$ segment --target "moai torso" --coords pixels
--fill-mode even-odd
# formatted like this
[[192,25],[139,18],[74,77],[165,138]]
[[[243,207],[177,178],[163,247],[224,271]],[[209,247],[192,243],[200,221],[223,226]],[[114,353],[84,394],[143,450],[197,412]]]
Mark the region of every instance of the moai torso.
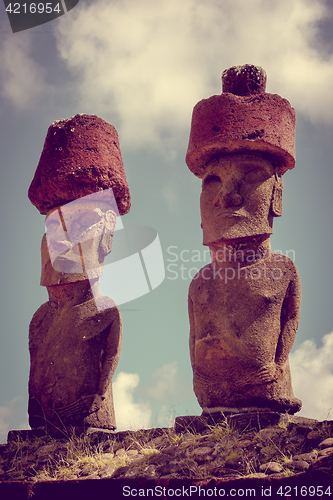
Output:
[[221,407],[234,408],[265,407],[282,411],[289,410],[298,411],[301,402],[295,398],[292,391],[288,355],[295,337],[299,317],[300,299],[300,283],[296,267],[291,260],[283,256],[283,260],[277,262],[273,259],[281,259],[281,255],[272,254],[251,264],[229,265],[222,265],[216,261],[204,267],[192,281],[189,291],[190,349],[194,380],[194,389],[200,405],[205,409]]
[[295,113],[287,101],[278,96],[265,93],[265,75],[262,69],[247,65],[224,71],[224,93],[199,102],[193,112],[190,140],[187,155],[187,163],[192,172],[202,179],[201,214],[204,243],[211,249],[212,263],[201,269],[191,282],[189,293],[190,349],[195,394],[204,412],[233,409],[265,408],[293,414],[300,409],[301,403],[293,394],[288,357],[296,335],[300,309],[300,281],[295,264],[286,256],[271,253],[269,238],[272,231],[273,217],[282,215],[282,174],[294,165],[294,139]]
[[[83,301],[77,300],[57,300],[53,297],[36,311],[30,324],[29,333],[29,347],[31,362],[29,385],[29,410],[31,427],[38,427],[47,422],[56,426],[87,426],[112,429],[116,427],[112,393],[112,378],[119,360],[121,343],[121,319],[119,309],[110,298],[101,296],[97,301],[95,297]],[[85,287],[89,297],[90,281],[79,283]],[[102,302],[102,311],[96,307]]]

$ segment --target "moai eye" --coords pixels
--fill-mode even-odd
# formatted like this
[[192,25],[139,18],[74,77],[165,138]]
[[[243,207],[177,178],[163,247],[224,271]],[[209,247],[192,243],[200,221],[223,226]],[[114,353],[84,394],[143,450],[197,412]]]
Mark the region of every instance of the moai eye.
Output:
[[203,184],[203,186],[204,188],[209,187],[209,188],[213,187],[213,189],[216,185],[216,187],[220,187],[222,183],[220,177],[216,176],[218,175],[209,175],[204,179]]
[[257,167],[253,167],[246,172],[243,178],[243,181],[250,184],[258,183],[266,181],[271,175],[271,173],[266,170],[267,169]]
[[47,234],[51,234],[55,233],[58,229],[60,225],[60,221],[56,219],[46,219],[45,224],[45,226]]
[[97,211],[91,210],[87,210],[80,216],[76,222],[78,223],[82,230],[84,230],[99,222],[102,218],[102,214],[101,216]]

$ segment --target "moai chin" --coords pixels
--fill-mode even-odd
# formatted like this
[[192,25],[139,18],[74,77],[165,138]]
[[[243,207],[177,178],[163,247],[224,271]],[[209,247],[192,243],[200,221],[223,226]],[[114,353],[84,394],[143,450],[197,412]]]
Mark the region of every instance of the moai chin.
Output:
[[266,75],[262,68],[250,65],[232,67],[222,73],[223,93],[201,101],[194,107],[186,161],[190,170],[203,181],[200,201],[203,236],[203,244],[209,246],[213,262],[200,270],[191,282],[189,290],[190,350],[193,371],[194,391],[204,414],[219,411],[228,412],[255,409],[265,409],[294,414],[301,409],[301,402],[293,394],[288,356],[294,341],[298,325],[300,309],[300,280],[295,264],[287,256],[271,253],[270,240],[274,217],[282,216],[282,175],[295,164],[295,112],[288,101],[275,94],[265,93]]
[[29,190],[29,199],[46,218],[46,233],[42,240],[42,266],[41,285],[47,287],[49,298],[34,314],[29,329],[29,347],[31,363],[29,381],[29,423],[32,428],[43,427],[51,428],[86,427],[114,429],[116,425],[112,393],[112,380],[120,355],[122,326],[120,312],[113,299],[99,294],[99,278],[102,274],[104,258],[111,251],[113,235],[117,216],[126,214],[130,208],[130,194],[124,170],[117,132],[114,127],[96,116],[80,114],[65,120],[55,121],[49,128],[39,163]]

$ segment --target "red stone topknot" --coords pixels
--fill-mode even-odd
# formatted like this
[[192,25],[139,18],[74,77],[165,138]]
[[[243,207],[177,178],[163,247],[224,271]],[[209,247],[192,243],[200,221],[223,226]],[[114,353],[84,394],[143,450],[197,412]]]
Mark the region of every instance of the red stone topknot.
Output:
[[[131,203],[129,189],[123,165],[118,136],[116,129],[111,125],[95,115],[78,114],[71,118],[53,122],[48,130],[40,160],[28,193],[29,199],[42,214],[46,214],[55,207],[94,193],[98,196],[101,191],[113,189],[114,199],[111,191],[110,204],[115,198],[119,215],[124,215],[129,211]],[[107,200],[104,195],[103,200]]]
[[281,175],[295,166],[295,136],[296,114],[288,101],[276,94],[266,93],[266,74],[262,67],[247,64],[243,66],[235,66],[223,71],[222,77],[223,91],[221,95],[215,95],[196,104],[193,111],[190,136],[186,159],[189,169],[200,178],[204,176],[207,163],[215,157],[228,153],[253,152],[268,154],[276,160]]

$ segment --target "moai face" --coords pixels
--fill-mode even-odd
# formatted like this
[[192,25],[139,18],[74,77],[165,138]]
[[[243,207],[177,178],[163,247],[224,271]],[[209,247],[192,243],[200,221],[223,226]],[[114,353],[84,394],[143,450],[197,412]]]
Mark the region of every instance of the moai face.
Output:
[[205,245],[216,244],[220,241],[272,233],[273,216],[278,216],[282,214],[281,198],[282,188],[282,181],[277,172],[277,168],[269,157],[255,153],[240,153],[225,155],[213,160],[207,165],[206,172],[202,184],[202,191],[200,201],[202,224]]
[[89,200],[83,198],[74,201],[50,211],[46,218],[46,237],[49,255],[53,268],[57,271],[63,273],[84,273],[91,274],[103,266],[104,257],[111,252],[113,235],[116,222],[116,214],[106,203]]

